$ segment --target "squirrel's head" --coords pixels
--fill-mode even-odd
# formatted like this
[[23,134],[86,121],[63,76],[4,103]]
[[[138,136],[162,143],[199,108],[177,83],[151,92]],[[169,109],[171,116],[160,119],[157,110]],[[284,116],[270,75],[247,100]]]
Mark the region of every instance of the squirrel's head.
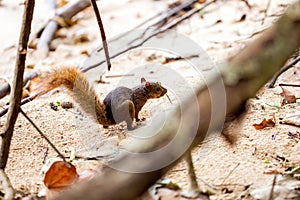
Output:
[[161,86],[161,83],[157,82],[150,82],[146,81],[146,79],[145,78],[141,78],[141,82],[143,86],[145,91],[146,91],[148,98],[157,98],[161,97],[167,93],[167,89]]

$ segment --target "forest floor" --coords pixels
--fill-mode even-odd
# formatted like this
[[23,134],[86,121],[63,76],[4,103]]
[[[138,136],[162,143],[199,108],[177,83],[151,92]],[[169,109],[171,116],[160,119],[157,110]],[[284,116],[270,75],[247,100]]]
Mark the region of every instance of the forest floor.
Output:
[[[283,186],[275,190],[290,196],[278,196],[278,199],[292,197],[300,187],[300,183],[295,177],[289,182],[291,176],[283,176],[300,165],[300,131],[298,126],[279,123],[289,114],[294,113],[299,116],[300,102],[282,105],[282,90],[278,83],[299,83],[299,73],[294,67],[280,76],[274,88],[270,89],[262,87],[255,97],[248,100],[245,111],[241,116],[226,124],[224,131],[237,137],[236,145],[230,146],[219,133],[208,137],[204,144],[195,148],[192,154],[198,180],[201,187],[212,187],[216,193],[210,196],[210,199],[268,199],[274,177],[277,176],[277,184]],[[70,150],[75,149],[78,156],[88,157],[101,156],[100,160],[77,160],[73,162],[79,171],[90,168],[100,169],[116,156],[118,151],[130,143],[136,130],[127,132],[125,123],[104,129],[98,124],[91,121],[77,105],[70,109],[64,109],[59,106],[57,111],[50,108],[49,103],[73,102],[72,97],[65,89],[59,88],[23,106],[23,109],[28,115],[52,141],[58,149],[66,155],[70,155]],[[229,0],[227,1],[218,1],[177,26],[172,30],[190,39],[205,51],[213,63],[221,64],[244,48],[247,44],[260,35],[261,31],[273,24],[294,0],[271,0],[268,8],[267,1],[249,0],[250,8],[244,1]],[[104,74],[104,79],[108,84],[94,84],[102,100],[110,90],[119,85],[123,85],[131,87],[139,84],[141,76],[152,81],[159,81],[168,88],[170,97],[175,104],[181,99],[177,96],[188,87],[193,88],[198,83],[199,73],[184,60],[165,62],[166,58],[179,56],[154,47],[131,51],[113,60],[111,71]],[[18,116],[6,170],[14,187],[28,196],[34,197],[43,187],[43,171],[48,162],[58,157],[54,151],[23,116]],[[51,52],[47,58],[41,59],[34,49],[29,51],[26,72],[33,68],[46,71],[52,66],[71,65],[80,67],[85,65],[89,54],[101,44],[99,30],[92,9],[89,8],[75,16],[77,23],[69,28],[61,28],[51,45],[56,50]],[[122,0],[117,2],[105,1],[99,2],[108,40],[126,31],[158,12],[157,1],[147,0]],[[0,75],[11,80],[16,58],[17,47],[22,18],[23,8],[22,1],[3,0],[0,9],[0,26],[2,27],[0,41]],[[152,124],[152,119],[172,107],[166,96],[148,102],[139,115],[145,120],[134,125],[139,128],[146,128]],[[183,190],[187,190],[189,183],[186,163],[182,161],[165,175],[165,178],[179,185]],[[36,2],[32,34],[48,19],[47,4],[46,0],[41,0]],[[161,189],[159,195],[164,199],[187,199],[175,191]],[[275,117],[275,126],[255,131],[253,124]],[[86,73],[90,77],[96,79],[99,75],[99,67]],[[174,39],[171,32],[164,32],[161,37],[167,37],[170,42]],[[4,108],[9,100],[9,96],[0,100],[0,107]],[[296,97],[300,96],[300,88],[286,88],[293,92]],[[4,116],[0,118],[0,126],[3,130],[7,118]],[[183,82],[170,78],[174,74],[183,78]],[[109,75],[133,74],[133,76],[118,76],[114,79]],[[165,5],[172,1],[160,1]],[[101,67],[100,72],[105,72]],[[0,80],[1,85],[5,80]]]

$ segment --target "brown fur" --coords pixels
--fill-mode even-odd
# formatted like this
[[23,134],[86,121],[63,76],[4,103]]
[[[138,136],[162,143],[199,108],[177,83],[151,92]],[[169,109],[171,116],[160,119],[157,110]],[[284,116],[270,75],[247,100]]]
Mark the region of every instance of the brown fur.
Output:
[[147,101],[149,99],[162,97],[167,91],[160,83],[148,82],[143,78],[141,80],[141,85],[131,89],[124,87],[118,87],[110,92],[105,98],[103,102],[102,102],[92,86],[84,74],[74,67],[62,67],[53,69],[51,72],[44,74],[36,86],[40,95],[48,92],[53,89],[63,85],[73,93],[75,101],[79,103],[79,104],[86,113],[90,115],[101,124],[105,127],[124,121],[126,121],[128,130],[132,128],[132,123],[134,118],[139,122],[138,114]]

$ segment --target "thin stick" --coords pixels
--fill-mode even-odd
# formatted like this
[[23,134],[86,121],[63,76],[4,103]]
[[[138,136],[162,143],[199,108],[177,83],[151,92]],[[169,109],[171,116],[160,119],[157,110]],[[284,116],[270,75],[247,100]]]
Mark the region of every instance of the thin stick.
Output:
[[[21,105],[23,105],[30,102],[38,96],[38,94],[35,94],[26,98],[21,101]],[[0,113],[0,117],[4,116],[8,111],[9,110],[9,106],[7,106],[7,107],[3,109]]]
[[107,67],[108,67],[108,71],[110,71],[111,65],[109,53],[108,48],[105,32],[104,28],[100,14],[100,12],[97,6],[97,4],[95,0],[91,0],[91,3],[93,7],[95,15],[96,16],[99,28],[102,40],[102,42],[106,59]]
[[273,198],[274,188],[275,188],[277,176],[275,175],[273,180],[271,190],[270,191],[269,200],[272,200]]
[[105,78],[118,78],[123,77],[134,76],[134,74],[123,74],[117,75],[119,74],[115,75],[106,75]]
[[280,82],[279,86],[285,86],[296,87],[300,87],[300,85],[293,84],[281,83]]
[[221,184],[225,184],[224,183],[228,177],[232,174],[235,169],[236,171],[236,169],[240,164],[239,162],[228,174],[224,179]]
[[49,144],[56,152],[63,160],[66,164],[68,162],[65,159],[65,158],[59,151],[52,142],[48,139],[46,135],[43,134],[43,133],[38,127],[27,115],[20,107],[20,112],[33,126],[39,133]]
[[34,10],[35,0],[26,0],[25,5],[23,17],[22,26],[20,31],[19,44],[16,61],[14,73],[14,77],[11,97],[10,98],[10,105],[7,120],[4,131],[4,134],[1,135],[2,137],[0,153],[0,169],[5,169],[7,163],[11,141],[13,134],[14,126],[17,119],[20,107],[20,103],[22,95],[23,79],[24,72],[25,66],[25,61],[26,59],[28,42],[31,29],[31,24]]
[[286,71],[292,67],[300,61],[300,56],[297,57],[293,59],[293,60],[283,67],[276,73],[275,74],[270,82],[270,85],[269,83],[268,88],[273,88],[276,81],[281,74]]

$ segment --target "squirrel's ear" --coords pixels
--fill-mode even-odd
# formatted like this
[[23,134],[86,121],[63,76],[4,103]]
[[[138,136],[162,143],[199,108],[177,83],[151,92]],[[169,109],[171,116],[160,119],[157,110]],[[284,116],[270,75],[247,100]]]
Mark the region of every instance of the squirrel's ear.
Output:
[[141,83],[145,83],[146,81],[146,80],[143,76],[141,79]]
[[152,84],[150,82],[146,82],[145,85],[146,89],[147,88]]

